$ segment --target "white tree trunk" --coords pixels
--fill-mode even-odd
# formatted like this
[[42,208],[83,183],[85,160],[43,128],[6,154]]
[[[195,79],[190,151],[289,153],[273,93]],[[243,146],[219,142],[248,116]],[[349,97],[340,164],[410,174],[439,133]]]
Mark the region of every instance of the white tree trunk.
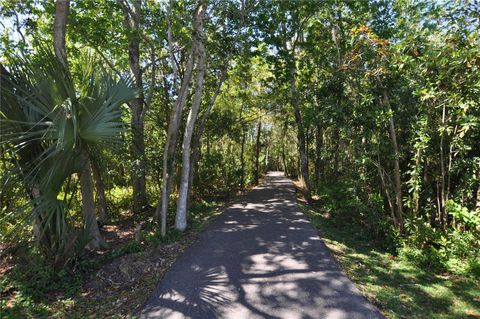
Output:
[[197,60],[195,87],[195,93],[193,103],[188,115],[182,146],[182,171],[177,209],[175,226],[178,230],[183,231],[186,229],[187,223],[187,208],[189,184],[191,152],[191,142],[196,120],[200,106],[203,88],[204,79],[206,64],[205,50],[202,37],[203,37],[203,19],[205,12],[206,6],[202,3],[199,8],[195,19],[197,35],[199,37],[196,49]]
[[[173,108],[172,109],[169,122],[166,143],[164,148],[163,159],[162,184],[162,191],[161,198],[156,209],[156,215],[160,223],[160,231],[162,236],[165,236],[166,232],[166,227],[168,207],[169,198],[174,168],[175,154],[182,112],[186,102],[189,90],[190,82],[194,65],[194,54],[198,41],[196,36],[198,26],[196,22],[200,6],[197,6],[194,17],[194,38],[191,50],[184,73],[181,86],[177,93],[178,95]],[[172,65],[176,63],[173,56],[173,46],[169,42],[169,47]],[[177,70],[175,66],[173,70]],[[173,75],[176,79],[176,74]]]
[[203,114],[198,127],[197,134],[194,134],[192,143],[191,162],[189,175],[189,179],[187,201],[187,219],[188,217],[188,213],[191,196],[191,192],[193,185],[195,172],[197,163],[199,158],[201,143],[201,139],[205,131],[206,121],[213,107],[217,97],[225,80],[227,72],[227,66],[221,71],[220,76],[215,92],[208,105],[207,108]]
[[185,73],[179,95],[172,110],[167,133],[167,140],[164,148],[162,178],[162,191],[161,198],[156,209],[156,215],[160,222],[160,231],[162,236],[165,236],[166,232],[166,227],[169,197],[171,186],[174,164],[174,159],[179,130],[180,127],[181,115],[186,102],[193,66],[193,54],[191,54],[187,63],[187,67]]

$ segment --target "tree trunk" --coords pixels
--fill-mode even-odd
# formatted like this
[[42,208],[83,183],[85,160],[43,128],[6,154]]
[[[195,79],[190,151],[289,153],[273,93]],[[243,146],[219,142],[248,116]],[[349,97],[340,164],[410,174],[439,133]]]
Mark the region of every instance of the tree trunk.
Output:
[[310,130],[308,126],[305,130],[305,137],[306,151],[307,167],[310,167],[309,148],[310,150],[310,139],[311,135],[310,134]]
[[[81,152],[80,157],[83,168],[80,174],[80,184],[82,200],[82,211],[84,219],[84,224],[85,230],[90,239],[89,247],[94,250],[106,247],[106,244],[100,233],[96,219],[94,196],[91,170],[89,157],[87,152],[84,148]],[[56,0],[56,9],[54,23],[54,49],[57,58],[68,71],[68,67],[65,44],[66,27],[70,1],[68,0]]]
[[[245,186],[245,147],[246,135],[244,126],[242,125],[240,129],[241,129],[241,140],[240,161],[240,187],[242,190]],[[240,121],[244,120],[243,119],[243,112],[245,105],[243,101],[241,106],[240,113]]]
[[244,156],[245,146],[245,142],[246,136],[244,128],[242,126],[241,131],[242,129],[241,144],[241,151],[240,156],[241,168],[240,187],[243,189],[245,185],[245,160]]
[[217,97],[225,80],[227,72],[227,66],[221,72],[219,80],[215,91],[205,111],[202,116],[197,132],[193,137],[192,145],[191,166],[189,174],[188,194],[187,199],[187,218],[188,216],[189,208],[191,191],[193,187],[194,177],[196,169],[197,164],[199,159],[201,143],[201,139],[205,131],[207,119],[215,103]]
[[394,154],[394,188],[396,199],[397,217],[399,224],[399,228],[402,233],[403,231],[403,206],[402,197],[401,180],[401,176],[399,155],[399,151],[396,136],[394,121],[392,116],[389,120],[389,133]]
[[259,168],[260,170],[259,163],[260,150],[261,132],[261,125],[262,127],[261,118],[258,123],[257,129],[256,144],[256,152],[255,157],[256,155],[255,162],[255,184],[258,184],[259,182],[259,173],[260,175]]
[[[396,215],[399,225],[399,230],[403,233],[404,220],[403,216],[402,187],[401,181],[400,158],[400,154],[398,145],[397,140],[394,119],[392,115],[389,119],[388,126],[389,135],[394,157],[393,162],[394,167],[393,176],[393,184],[395,195],[395,199]],[[388,95],[380,80],[379,76],[377,76],[376,79],[382,91],[382,97],[379,102],[391,112],[392,108],[391,107]]]
[[287,164],[285,152],[285,141],[282,141],[282,161],[284,169],[284,173],[287,177],[289,176]]
[[317,185],[319,185],[321,181],[322,171],[322,166],[321,151],[323,147],[323,129],[322,125],[318,124],[317,125],[316,130],[315,135],[316,133],[315,139],[316,143],[315,148],[315,177]]
[[[173,179],[174,165],[176,148],[182,113],[184,107],[187,99],[194,62],[193,52],[194,52],[196,45],[196,41],[194,39],[192,46],[184,73],[183,80],[176,100],[171,112],[167,135],[167,139],[165,144],[163,156],[162,185],[162,191],[161,198],[156,209],[156,215],[160,224],[160,231],[162,236],[165,236],[166,232],[166,227],[168,207],[170,191]],[[174,64],[176,63],[173,59],[170,63]],[[198,7],[194,15],[197,15]],[[197,32],[194,29],[194,34]]]
[[[80,183],[82,199],[82,210],[84,218],[84,224],[87,235],[91,238],[89,245],[90,248],[95,250],[107,246],[101,235],[97,225],[93,189],[91,171],[89,158],[86,150],[82,150],[80,157],[83,165],[82,171],[80,174]],[[70,2],[67,0],[57,0],[55,6],[54,31],[54,48],[57,59],[61,62],[64,67],[68,70],[68,66],[65,43],[66,27]]]
[[308,203],[312,202],[311,201],[310,184],[308,172],[308,163],[306,149],[305,137],[305,133],[299,105],[299,99],[297,90],[295,84],[295,57],[293,51],[292,56],[292,61],[290,61],[290,82],[291,104],[292,105],[296,123],[297,125],[297,137],[299,145],[300,161],[300,169],[305,185],[305,196]]
[[476,200],[476,210],[479,211],[480,211],[480,162],[477,168],[477,181],[478,187],[477,185]]
[[133,211],[136,213],[142,212],[148,204],[146,192],[145,163],[144,121],[142,116],[144,111],[144,100],[142,70],[140,64],[140,50],[141,30],[140,26],[141,20],[141,0],[132,0],[132,6],[122,1],[119,2],[123,8],[124,14],[124,24],[130,31],[128,42],[129,67],[138,91],[138,97],[130,102],[132,139],[131,149],[132,169],[131,176],[133,187]]
[[54,30],[53,38],[55,55],[65,68],[67,68],[66,41],[66,29],[68,14],[69,10],[70,0],[56,0],[55,5]]
[[339,156],[340,136],[340,130],[338,126],[338,124],[335,124],[334,132],[333,133],[334,153],[333,175],[336,180],[339,176],[339,163],[340,161]]
[[96,194],[97,205],[99,206],[99,216],[98,220],[101,225],[105,224],[109,221],[108,212],[108,207],[105,192],[105,186],[103,178],[100,169],[96,160],[92,158],[91,163],[92,172],[95,184]]
[[80,174],[80,180],[82,203],[82,209],[84,222],[84,226],[86,233],[90,240],[88,245],[90,249],[95,250],[102,248],[106,248],[106,243],[102,237],[99,230],[96,218],[96,212],[94,198],[92,178],[91,167],[88,153],[84,150],[82,150],[81,157],[83,164],[83,168]]
[[380,156],[378,156],[378,163],[377,167],[381,183],[380,185],[381,187],[381,192],[385,194],[385,196],[387,199],[387,203],[390,211],[394,226],[399,229],[400,225],[400,224],[396,216],[394,206],[392,202],[390,194],[385,182],[384,173],[384,171],[380,163]]
[[194,21],[197,38],[198,36],[196,49],[197,61],[195,85],[195,91],[193,103],[188,115],[182,146],[182,170],[176,216],[175,227],[177,230],[184,231],[187,226],[187,205],[188,197],[191,156],[191,142],[196,120],[200,106],[203,89],[204,77],[206,69],[206,55],[203,40],[203,20],[206,8],[206,6],[203,2],[199,4],[198,12]]

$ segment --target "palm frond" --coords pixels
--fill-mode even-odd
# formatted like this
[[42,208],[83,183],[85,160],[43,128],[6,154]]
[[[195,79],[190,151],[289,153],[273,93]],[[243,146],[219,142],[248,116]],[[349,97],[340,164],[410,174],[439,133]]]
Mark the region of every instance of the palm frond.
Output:
[[13,154],[18,170],[11,174],[21,177],[22,183],[27,189],[27,195],[34,188],[40,189],[39,196],[31,199],[27,208],[31,209],[30,219],[42,220],[42,228],[58,242],[55,249],[60,249],[65,246],[66,218],[68,211],[68,203],[57,199],[59,192],[73,173],[80,171],[84,163],[78,155],[83,150],[107,143],[120,142],[125,125],[122,121],[123,105],[137,96],[131,79],[122,79],[116,80],[103,69],[93,55],[86,54],[77,73],[79,81],[75,83],[71,74],[55,57],[54,53],[46,46],[39,45],[37,56],[9,56],[8,72],[2,65],[0,101],[2,108],[0,112],[0,143]]

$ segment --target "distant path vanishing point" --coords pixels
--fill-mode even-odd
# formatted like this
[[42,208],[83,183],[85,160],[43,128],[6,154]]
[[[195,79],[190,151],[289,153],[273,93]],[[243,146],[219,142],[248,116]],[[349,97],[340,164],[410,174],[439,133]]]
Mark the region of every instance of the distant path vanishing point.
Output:
[[140,318],[155,318],[170,319],[184,318],[205,319],[222,318],[237,319],[272,318],[299,319],[316,318],[327,319],[384,318],[368,300],[361,295],[359,291],[341,270],[311,224],[297,205],[293,183],[280,172],[271,172],[266,175],[263,185],[257,187],[233,204],[209,226],[173,265],[159,284],[140,312]]

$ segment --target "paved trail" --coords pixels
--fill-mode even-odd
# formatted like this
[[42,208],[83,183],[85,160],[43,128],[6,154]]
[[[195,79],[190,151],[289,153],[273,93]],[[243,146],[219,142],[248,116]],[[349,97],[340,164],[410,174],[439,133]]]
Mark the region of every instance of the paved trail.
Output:
[[191,318],[207,319],[222,318],[240,319],[273,318],[297,319],[318,318],[327,319],[384,318],[360,293],[334,262],[330,253],[296,203],[293,183],[281,173],[271,172],[266,176],[264,185],[256,188],[229,208],[217,218],[190,248],[175,263],[167,273],[141,311],[140,318],[160,318],[164,319]]

